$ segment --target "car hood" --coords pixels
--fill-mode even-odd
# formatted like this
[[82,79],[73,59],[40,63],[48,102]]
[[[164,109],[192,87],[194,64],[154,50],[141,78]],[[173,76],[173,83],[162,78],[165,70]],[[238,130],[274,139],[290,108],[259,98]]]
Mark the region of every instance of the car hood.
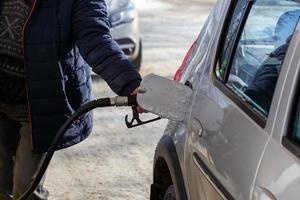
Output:
[[125,7],[128,6],[129,2],[130,4],[130,0],[105,0],[107,5],[108,11],[110,13],[112,13]]

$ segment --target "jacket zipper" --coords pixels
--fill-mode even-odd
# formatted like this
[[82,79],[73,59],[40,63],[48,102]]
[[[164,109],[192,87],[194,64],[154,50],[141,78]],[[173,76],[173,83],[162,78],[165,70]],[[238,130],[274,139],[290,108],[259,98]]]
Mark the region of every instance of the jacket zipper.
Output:
[[28,89],[28,82],[26,78],[26,69],[25,52],[25,41],[24,43],[25,38],[25,34],[28,23],[32,15],[35,10],[37,4],[37,0],[34,0],[29,13],[26,18],[25,22],[23,26],[22,33],[22,44],[23,56],[24,68],[26,83],[26,87],[27,93],[26,91],[27,98],[28,110],[29,114],[29,118],[30,134],[31,148],[33,151],[33,145],[32,128],[31,112],[31,108],[29,100]]

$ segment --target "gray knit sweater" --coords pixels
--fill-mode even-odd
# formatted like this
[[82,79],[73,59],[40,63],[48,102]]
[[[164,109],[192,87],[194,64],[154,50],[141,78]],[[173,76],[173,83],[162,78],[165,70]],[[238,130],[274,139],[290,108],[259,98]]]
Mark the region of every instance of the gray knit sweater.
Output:
[[26,18],[30,11],[30,3],[25,2],[25,0],[4,0],[0,8],[0,101],[4,102],[8,104],[15,104],[26,103],[26,92],[24,74],[24,70],[22,44],[22,31]]

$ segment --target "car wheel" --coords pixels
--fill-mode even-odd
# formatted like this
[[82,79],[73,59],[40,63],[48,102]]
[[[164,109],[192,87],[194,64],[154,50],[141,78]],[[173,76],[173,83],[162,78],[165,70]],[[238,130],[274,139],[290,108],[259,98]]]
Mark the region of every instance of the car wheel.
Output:
[[175,187],[174,185],[171,185],[166,192],[166,193],[163,200],[176,200],[176,196]]
[[142,59],[142,43],[140,40],[140,46],[138,55],[136,59],[132,61],[134,62],[133,63],[137,70],[139,71],[141,67]]

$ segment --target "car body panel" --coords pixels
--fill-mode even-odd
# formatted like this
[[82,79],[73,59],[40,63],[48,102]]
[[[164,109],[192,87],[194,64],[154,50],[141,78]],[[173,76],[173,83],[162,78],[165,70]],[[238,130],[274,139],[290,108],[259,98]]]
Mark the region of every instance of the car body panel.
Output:
[[[206,199],[237,199],[241,200],[260,199],[298,199],[297,194],[300,190],[299,178],[300,173],[299,166],[299,159],[282,144],[282,138],[287,135],[290,117],[293,107],[293,99],[297,90],[296,83],[299,76],[299,56],[300,52],[299,41],[299,25],[290,46],[278,80],[269,115],[266,123],[262,125],[250,116],[233,101],[226,89],[216,77],[215,68],[222,39],[223,30],[229,9],[236,1],[224,0],[219,0],[205,24],[196,42],[186,68],[183,71],[180,81],[183,85],[188,81],[192,87],[194,92],[192,104],[189,108],[189,113],[184,122],[169,122],[165,134],[172,136],[182,171],[188,198],[193,200]],[[256,52],[252,46],[248,45],[247,50]]]
[[105,0],[108,8],[109,8],[109,12],[114,12],[120,10],[120,8],[126,7],[130,1],[131,0]]
[[[121,48],[121,49],[125,50],[126,49],[132,49],[132,51],[130,54],[126,53],[127,56],[129,60],[133,61],[134,60],[138,57],[139,51],[140,47],[141,49],[140,40],[141,40],[140,35],[139,24],[138,19],[135,19],[134,21],[129,24],[124,24],[116,27],[112,27],[110,30],[113,37],[119,44]],[[124,43],[122,43],[122,39],[123,40],[126,39],[128,40]]]
[[287,133],[289,127],[289,123],[287,122],[290,118],[290,114],[295,111],[293,99],[297,96],[299,92],[297,91],[299,75],[299,66],[300,60],[299,62],[300,46],[299,48],[300,42],[300,23],[298,23],[294,36],[293,40],[291,42],[284,65],[287,66],[282,68],[283,75],[279,77],[278,81],[278,85],[284,85],[284,87],[280,90],[275,91],[273,104],[278,106],[277,108],[272,110],[272,117],[273,123],[267,123],[268,129],[272,130],[272,137],[281,144],[282,139]]
[[[250,199],[251,195],[251,190],[254,180],[259,162],[264,151],[269,135],[265,133],[263,129],[252,120],[238,107],[216,87],[204,76],[201,82],[194,105],[190,121],[190,125],[186,147],[187,155],[186,159],[187,173],[190,173],[188,182],[192,185],[199,185],[200,180],[195,178],[193,170],[194,160],[194,154],[198,155],[216,178],[224,187],[231,196],[235,199]],[[194,196],[190,199],[199,199],[198,193],[204,191],[190,191]],[[194,123],[199,123],[201,130],[192,127]],[[211,199],[208,195],[206,199]]]
[[[253,199],[257,200],[266,199],[264,196],[267,192],[270,195],[267,199],[295,199],[299,199],[300,183],[300,160],[282,144],[282,138],[288,134],[290,130],[289,127],[290,123],[287,121],[290,119],[292,120],[290,116],[294,108],[293,102],[298,99],[293,98],[299,94],[297,90],[299,82],[300,62],[299,56],[300,52],[300,26],[299,22],[289,49],[286,60],[283,76],[279,77],[279,85],[283,85],[282,89],[277,91],[275,94],[275,98],[278,102],[274,102],[273,107],[277,106],[276,112],[277,116],[274,121],[270,126],[273,127],[272,138],[269,143],[261,164],[260,166],[255,185]],[[263,192],[260,192],[262,188]]]
[[[278,199],[289,200],[299,199],[300,181],[300,170],[299,159],[286,149],[282,148],[282,144],[277,142],[276,140],[272,139],[269,144],[266,151],[262,161],[256,181],[254,189],[253,198],[251,199],[258,200],[273,200]],[[266,197],[267,193],[270,196]]]
[[119,24],[115,26],[112,26],[110,30],[113,38],[116,41],[127,56],[130,61],[134,61],[138,58],[141,47],[141,39],[139,25],[138,14],[136,9],[131,0],[106,0],[106,2],[108,9],[109,19],[114,14],[130,8],[131,9],[133,10],[135,16],[133,20],[133,21],[128,22]]
[[[226,13],[225,11],[228,9],[230,1],[219,0],[207,20],[195,44],[195,47],[190,58],[187,63],[188,67],[184,69],[180,82],[184,83],[188,81],[195,87],[197,88],[197,82],[200,77],[201,72],[200,68],[204,70],[205,66],[209,65],[208,60],[199,61],[203,58],[208,58],[204,56],[209,52],[205,50],[212,48],[214,40],[213,39],[215,35],[219,33],[222,26],[221,25],[226,15],[220,13]],[[168,124],[164,134],[168,134],[173,138],[178,156],[184,179],[187,191],[189,187],[187,183],[188,181],[186,178],[185,158],[186,132],[188,128],[188,120],[191,110],[187,114],[185,122],[178,122],[170,121]],[[220,24],[220,26],[215,26],[216,24]],[[194,96],[190,98],[194,99]]]

